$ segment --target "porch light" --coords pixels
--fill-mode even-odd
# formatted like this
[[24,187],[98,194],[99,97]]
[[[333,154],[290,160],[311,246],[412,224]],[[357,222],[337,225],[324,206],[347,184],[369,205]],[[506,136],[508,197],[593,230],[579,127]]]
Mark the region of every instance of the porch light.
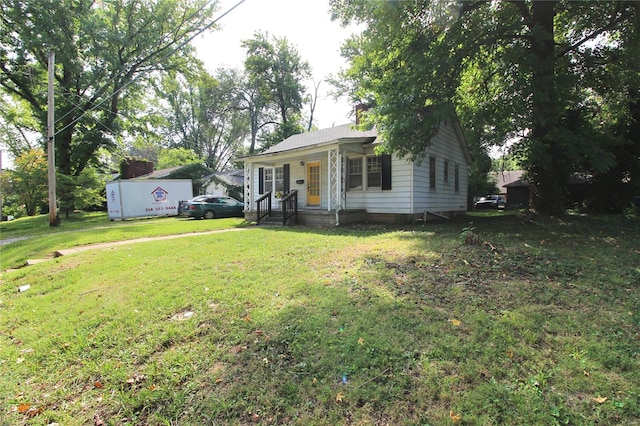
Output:
[[305,162],[304,161],[300,161],[299,165],[300,163],[300,166],[304,166],[305,164]]

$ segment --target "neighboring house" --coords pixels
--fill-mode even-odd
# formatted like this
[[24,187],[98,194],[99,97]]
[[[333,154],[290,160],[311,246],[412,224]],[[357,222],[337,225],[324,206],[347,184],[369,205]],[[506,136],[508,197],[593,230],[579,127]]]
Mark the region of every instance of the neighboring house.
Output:
[[411,222],[424,219],[431,215],[448,217],[466,212],[468,181],[468,168],[471,158],[458,121],[447,121],[441,125],[422,161],[418,162],[392,155],[376,155],[375,150],[378,143],[376,130],[363,131],[355,129],[353,123],[292,136],[262,153],[244,158],[245,217],[249,220],[257,220],[258,199],[269,197],[274,211],[280,208],[279,199],[292,191],[297,191],[298,223],[328,225],[367,221],[378,222]]
[[244,180],[244,170],[238,169],[219,172],[213,174],[205,177],[205,184],[203,187],[203,194],[208,194],[218,196],[231,196],[242,201],[244,196],[244,192],[242,188]]
[[507,204],[508,208],[529,208],[530,189],[530,185],[528,181],[522,179],[522,177],[514,181],[508,183],[504,185],[506,189],[507,193]]
[[524,207],[528,202],[529,186],[522,180],[524,172],[523,170],[516,170],[514,171],[509,171],[491,172],[489,176],[491,180],[496,182],[496,186],[498,189],[497,195],[502,195],[507,201],[507,207],[512,208]]
[[[581,206],[587,202],[592,190],[592,186],[591,177],[582,176],[578,174],[574,174],[568,181],[564,195],[564,199],[565,205],[575,208]],[[513,208],[529,208],[530,200],[530,183],[522,177],[505,185],[507,192],[507,199],[508,207]]]
[[165,168],[166,169],[153,170],[150,172],[145,174],[138,177],[140,179],[161,179],[166,178],[170,175],[178,170],[184,166],[175,166],[177,167]]
[[147,174],[139,176],[138,179],[191,179],[193,188],[192,190],[195,195],[203,193],[201,192],[206,181],[204,176],[211,176],[213,171],[201,164],[197,164],[193,164],[171,167],[153,171]]
[[506,171],[494,172],[490,173],[491,178],[496,181],[496,186],[499,191],[497,195],[501,195],[508,199],[507,185],[517,181],[521,179],[523,175],[524,171],[522,170],[516,170],[514,171]]

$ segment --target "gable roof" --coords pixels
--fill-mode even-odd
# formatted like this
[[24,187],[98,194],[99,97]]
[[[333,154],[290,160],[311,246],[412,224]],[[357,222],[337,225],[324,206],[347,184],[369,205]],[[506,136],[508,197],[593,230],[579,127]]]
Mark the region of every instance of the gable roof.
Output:
[[[261,153],[242,158],[245,160],[251,158],[278,154],[290,151],[301,150],[308,148],[342,142],[347,143],[351,142],[356,143],[373,143],[377,137],[377,131],[375,128],[364,131],[356,129],[355,124],[351,123],[324,129],[293,135],[273,146]],[[471,164],[472,160],[463,132],[457,119],[452,122],[454,130],[467,164]]]
[[366,142],[373,142],[377,136],[376,130],[363,131],[355,129],[354,124],[349,123],[342,125],[310,132],[293,135],[257,155],[263,155],[280,153],[288,151],[306,148],[340,141],[359,140],[365,139]]
[[173,167],[162,169],[156,170],[150,173],[144,175],[138,176],[138,179],[158,179],[163,178],[167,176],[184,166],[175,166],[177,167]]
[[244,169],[236,169],[232,170],[229,170],[217,172],[212,174],[205,177],[205,181],[209,181],[216,178],[222,182],[227,185],[236,186],[242,186],[244,181]]
[[496,178],[496,184],[499,189],[505,188],[510,184],[515,182],[521,180],[524,172],[523,170],[515,170],[513,171],[503,171],[491,173],[492,176]]

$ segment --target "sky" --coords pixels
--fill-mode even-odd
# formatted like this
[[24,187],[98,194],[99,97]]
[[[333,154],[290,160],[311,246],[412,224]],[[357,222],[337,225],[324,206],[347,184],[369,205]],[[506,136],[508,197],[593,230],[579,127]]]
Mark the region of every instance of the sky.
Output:
[[[328,0],[244,0],[246,1],[219,20],[219,30],[197,37],[193,42],[197,50],[197,57],[203,61],[208,71],[213,74],[218,67],[226,66],[241,69],[247,52],[241,47],[241,41],[251,39],[256,31],[266,32],[279,38],[285,37],[292,46],[296,48],[301,58],[310,64],[316,84],[331,74],[336,74],[347,65],[339,53],[342,42],[358,29],[356,27],[342,28],[339,22],[331,22]],[[314,124],[320,129],[353,122],[353,118],[349,116],[354,107],[346,99],[334,100],[328,93],[332,87],[324,81],[320,84],[318,101],[314,115]],[[240,0],[220,0],[219,14],[224,13]],[[313,89],[313,81],[309,81],[307,85],[310,94]],[[308,106],[304,112],[308,113]]]

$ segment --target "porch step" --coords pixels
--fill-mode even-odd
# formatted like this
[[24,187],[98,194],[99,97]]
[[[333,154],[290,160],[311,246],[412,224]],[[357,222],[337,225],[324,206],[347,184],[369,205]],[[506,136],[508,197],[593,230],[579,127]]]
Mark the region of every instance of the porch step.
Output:
[[[261,225],[270,226],[283,226],[283,224],[282,213],[272,213],[271,215],[262,219],[259,224]],[[291,220],[289,220],[289,223],[291,223]]]
[[266,217],[267,218],[263,218],[260,222],[259,225],[270,226],[282,226],[282,219],[280,218]]

